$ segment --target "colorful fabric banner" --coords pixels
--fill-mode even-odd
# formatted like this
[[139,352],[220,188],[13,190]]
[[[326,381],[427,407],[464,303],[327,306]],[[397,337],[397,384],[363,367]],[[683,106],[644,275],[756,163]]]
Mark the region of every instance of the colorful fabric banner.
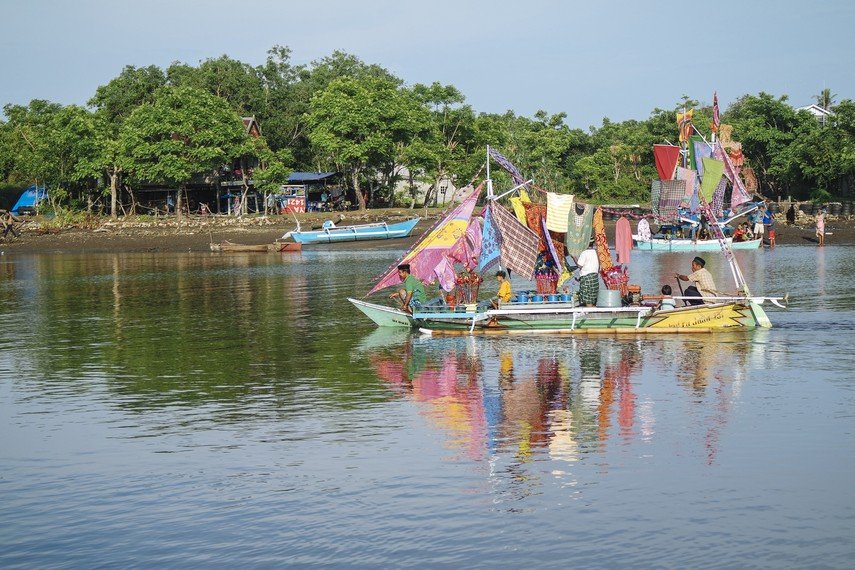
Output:
[[693,196],[696,190],[697,174],[694,170],[687,169],[682,167],[677,167],[677,179],[684,181],[686,186],[683,198],[681,201],[680,207],[689,207]]
[[578,213],[581,204],[575,204],[571,209],[568,216],[568,228],[565,237],[566,254],[575,257],[577,257],[587,248],[591,238],[592,232],[592,221],[594,210],[590,204],[585,204],[581,214]]
[[401,283],[397,271],[397,264],[408,263],[411,268],[411,274],[427,285],[436,281],[435,270],[448,253],[466,233],[471,216],[483,185],[482,183],[476,190],[418,242],[401,260],[389,268],[370,291],[369,295],[381,289]]
[[656,166],[660,181],[673,179],[675,168],[677,167],[680,155],[680,147],[669,145],[653,144],[653,150]]
[[714,192],[711,204],[712,211],[717,218],[723,217],[724,201],[725,194],[728,183],[727,177],[722,176]]
[[703,170],[702,157],[713,157],[713,150],[711,146],[704,141],[703,137],[695,135],[696,136],[691,137],[689,145],[690,153],[690,157],[689,164],[690,168],[696,170],[702,178],[703,176]]
[[[543,234],[549,257],[553,262],[556,274],[560,274],[564,265],[563,255],[560,255],[556,248],[556,244],[554,242],[546,225],[546,220],[542,218],[541,222],[543,226]],[[559,243],[558,245],[562,246],[563,251],[563,244]]]
[[653,215],[655,219],[659,219],[659,201],[661,194],[661,180],[653,180],[651,184],[651,206]]
[[711,128],[712,132],[717,133],[719,132],[720,119],[719,106],[717,96],[717,92],[714,92],[713,103],[713,115],[712,119]]
[[617,254],[617,262],[620,264],[629,264],[631,257],[631,252],[633,243],[632,238],[632,232],[630,223],[628,218],[621,216],[616,223],[615,232],[615,247]]
[[478,269],[479,272],[484,270],[499,262],[500,250],[500,239],[493,222],[492,216],[490,208],[485,208],[484,213],[484,222],[482,232],[481,254],[479,258]]
[[658,218],[661,220],[670,221],[678,219],[678,210],[685,194],[685,188],[686,182],[682,180],[669,180],[667,181],[661,181],[661,187],[658,206]]
[[525,209],[524,204],[531,202],[529,195],[523,187],[519,191],[519,196],[510,198],[509,200],[516,216],[520,223],[524,225],[527,223],[526,220]]
[[549,192],[547,195],[547,208],[546,225],[547,229],[554,232],[563,233],[567,232],[568,217],[573,204],[574,195],[560,194]]
[[540,240],[538,236],[518,221],[514,215],[493,201],[489,206],[494,223],[499,235],[500,240],[501,264],[526,279],[533,279],[538,252],[538,248]]
[[595,245],[600,266],[601,273],[607,271],[613,267],[613,262],[606,236],[602,208],[598,207],[594,213],[592,223],[595,240]]
[[716,159],[722,161],[724,165],[724,173],[726,177],[730,182],[733,188],[731,199],[731,208],[735,208],[744,203],[750,201],[751,197],[729,155],[724,149],[719,140],[716,144],[714,151],[714,155]]
[[490,157],[510,174],[516,185],[524,184],[525,180],[517,168],[507,158],[491,147],[488,146],[488,150]]
[[688,140],[692,131],[692,125],[693,109],[690,109],[684,113],[676,113],[677,123],[679,130],[679,139],[681,143]]
[[702,159],[704,172],[700,191],[704,198],[707,202],[711,201],[724,171],[724,164],[722,161],[706,157]]

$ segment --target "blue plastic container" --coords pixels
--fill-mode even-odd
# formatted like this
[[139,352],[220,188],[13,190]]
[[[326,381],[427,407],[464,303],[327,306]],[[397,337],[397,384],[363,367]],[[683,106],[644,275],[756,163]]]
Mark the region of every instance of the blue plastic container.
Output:
[[570,294],[561,294],[560,297],[560,301],[563,302],[571,302],[572,300],[572,295]]
[[543,302],[544,299],[542,295],[536,294],[531,296],[531,302],[535,303],[536,302]]
[[550,302],[558,302],[559,298],[559,295],[555,294],[550,294],[547,296],[547,300]]
[[519,303],[527,303],[529,299],[527,292],[521,292],[516,295],[515,301]]

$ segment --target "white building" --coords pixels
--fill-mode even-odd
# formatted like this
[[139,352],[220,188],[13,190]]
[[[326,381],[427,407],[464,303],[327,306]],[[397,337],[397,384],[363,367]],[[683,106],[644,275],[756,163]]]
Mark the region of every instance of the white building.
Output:
[[812,105],[797,108],[796,111],[806,111],[812,114],[821,125],[825,126],[834,113],[816,104],[810,104]]

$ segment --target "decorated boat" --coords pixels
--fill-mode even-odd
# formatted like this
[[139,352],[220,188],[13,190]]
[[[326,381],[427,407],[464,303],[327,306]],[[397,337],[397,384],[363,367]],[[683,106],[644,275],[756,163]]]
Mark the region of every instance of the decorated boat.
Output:
[[323,227],[317,230],[302,231],[300,228],[287,234],[297,243],[308,244],[323,244],[352,241],[405,238],[410,236],[420,219],[418,217],[401,222],[390,224],[383,222],[357,225],[337,226],[330,220],[325,221]]
[[[691,252],[717,251],[721,248],[718,240],[693,240],[685,238],[677,238],[651,237],[646,240],[634,233],[633,238],[634,247],[639,250],[656,251]],[[762,238],[744,241],[733,241],[733,237],[726,237],[725,239],[729,248],[737,250],[747,250],[758,249],[762,244]]]
[[[772,327],[762,305],[785,306],[786,297],[755,296],[751,294],[732,251],[732,244],[717,223],[711,226],[715,241],[730,267],[737,291],[735,295],[674,296],[675,304],[681,303],[685,306],[660,307],[658,295],[642,295],[639,287],[629,285],[626,265],[613,265],[600,208],[585,222],[590,206],[586,204],[583,215],[565,200],[549,198],[543,207],[526,206],[524,214],[513,214],[499,203],[501,196],[493,193],[488,169],[486,206],[483,211],[483,225],[471,215],[481,187],[417,242],[415,246],[380,277],[370,294],[401,283],[395,269],[400,262],[410,265],[413,275],[427,285],[437,281],[446,293],[460,289],[461,279],[454,280],[456,267],[463,266],[463,274],[481,271],[497,263],[519,275],[538,282],[538,293],[530,296],[520,295],[514,301],[498,303],[451,295],[410,308],[392,307],[363,300],[348,299],[363,313],[379,326],[417,329],[428,335],[496,334],[607,334],[702,333]],[[570,262],[579,253],[578,245],[591,240],[595,242],[605,289],[601,291],[596,306],[579,306],[576,296],[556,293],[556,283],[568,273]],[[566,231],[563,245],[548,225],[549,208],[553,208],[552,224],[556,213],[567,221],[557,227]],[[504,157],[499,156],[517,184],[511,191],[518,191],[528,184]],[[710,205],[701,194],[699,207],[703,213],[713,219]],[[579,235],[573,235],[575,218],[583,218]],[[707,176],[716,176],[714,168],[709,168]]]

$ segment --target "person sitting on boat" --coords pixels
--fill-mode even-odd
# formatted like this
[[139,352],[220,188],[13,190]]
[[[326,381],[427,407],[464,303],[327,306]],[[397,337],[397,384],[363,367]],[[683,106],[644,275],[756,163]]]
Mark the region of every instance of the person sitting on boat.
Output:
[[590,241],[589,247],[580,254],[577,261],[580,285],[579,293],[580,297],[580,305],[592,307],[596,305],[599,289],[599,260],[595,249],[593,240]]
[[498,270],[495,275],[499,285],[499,287],[497,295],[491,299],[491,304],[494,309],[498,309],[501,303],[505,303],[510,302],[512,295],[512,290],[510,282],[507,278],[506,272],[502,270]]
[[745,239],[746,241],[750,241],[754,239],[755,237],[750,225],[747,221],[743,224]]
[[700,297],[696,299],[687,300],[687,304],[692,305],[700,305],[705,302],[712,303],[716,301],[705,301],[701,298],[717,297],[718,293],[712,275],[705,268],[705,260],[700,257],[695,257],[691,264],[693,272],[689,275],[675,274],[676,278],[683,281],[690,281],[694,284],[688,287],[684,292],[684,296],[689,297]]
[[389,296],[390,298],[398,300],[403,311],[412,314],[414,308],[420,308],[426,299],[424,287],[420,281],[410,273],[410,264],[402,264],[398,266],[398,276],[404,287]]
[[662,286],[661,293],[664,297],[659,301],[658,309],[663,310],[676,308],[676,302],[672,295],[672,288],[666,284]]
[[736,227],[733,233],[732,240],[734,242],[740,242],[745,241],[746,237],[744,227],[740,225]]

